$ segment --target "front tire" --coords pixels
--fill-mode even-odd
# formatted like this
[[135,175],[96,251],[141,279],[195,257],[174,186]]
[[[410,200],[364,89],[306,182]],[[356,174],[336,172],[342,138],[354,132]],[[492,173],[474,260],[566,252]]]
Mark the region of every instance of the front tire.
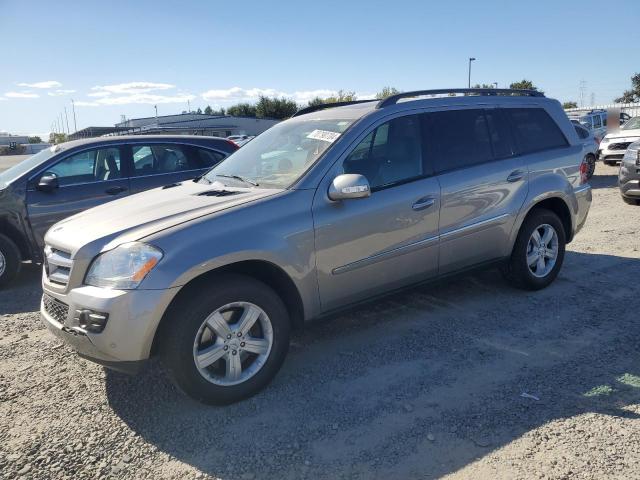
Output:
[[11,282],[18,274],[21,266],[21,260],[22,262],[20,251],[13,241],[4,235],[0,234],[0,288],[5,286]]
[[507,280],[519,288],[530,290],[537,290],[547,287],[557,276],[563,262],[566,243],[566,234],[562,223],[559,218],[554,212],[544,209],[533,209],[523,223],[518,234],[510,259],[503,269],[503,273]]
[[288,351],[290,331],[290,321],[286,307],[278,295],[267,285],[250,277],[232,274],[224,274],[215,278],[208,287],[199,286],[185,293],[171,308],[163,322],[160,341],[160,357],[170,376],[180,389],[193,398],[207,404],[229,404],[252,396],[266,386],[278,372]]
[[638,199],[622,196],[623,201],[627,204],[636,206],[639,205],[640,205],[640,201]]

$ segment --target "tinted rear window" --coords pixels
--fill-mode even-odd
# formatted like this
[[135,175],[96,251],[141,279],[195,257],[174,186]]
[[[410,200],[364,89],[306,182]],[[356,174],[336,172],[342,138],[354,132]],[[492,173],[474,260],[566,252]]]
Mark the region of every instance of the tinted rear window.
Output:
[[483,110],[479,109],[475,110],[453,110],[430,113],[426,114],[429,134],[427,140],[428,149],[432,151],[436,161],[436,170],[440,172],[480,164],[494,159],[493,155],[489,128]]
[[574,127],[578,135],[581,139],[585,139],[588,138],[589,134],[589,131],[584,128],[580,127],[581,126],[574,125]]
[[553,120],[543,109],[537,108],[527,108],[525,109],[506,109],[504,110],[513,128],[521,153],[528,153],[567,146],[568,144],[566,139],[557,125]]

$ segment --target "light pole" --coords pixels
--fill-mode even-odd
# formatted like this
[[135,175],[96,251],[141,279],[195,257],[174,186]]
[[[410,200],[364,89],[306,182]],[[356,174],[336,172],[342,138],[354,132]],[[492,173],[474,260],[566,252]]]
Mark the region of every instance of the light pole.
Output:
[[498,86],[498,82],[493,82],[494,88],[496,88],[497,90]]
[[470,81],[471,75],[471,63],[477,59],[473,57],[470,57],[469,59],[468,72],[468,88],[471,88],[471,79]]

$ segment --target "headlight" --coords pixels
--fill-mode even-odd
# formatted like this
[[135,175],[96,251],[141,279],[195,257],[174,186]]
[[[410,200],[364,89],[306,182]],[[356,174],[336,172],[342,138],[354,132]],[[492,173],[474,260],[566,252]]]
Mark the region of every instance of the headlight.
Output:
[[133,242],[120,245],[112,250],[102,253],[94,259],[85,278],[85,284],[104,288],[129,290],[137,288],[142,281],[161,259],[163,255],[162,251],[155,247],[141,242]]
[[609,143],[610,139],[605,137],[605,138],[602,139],[601,143]]

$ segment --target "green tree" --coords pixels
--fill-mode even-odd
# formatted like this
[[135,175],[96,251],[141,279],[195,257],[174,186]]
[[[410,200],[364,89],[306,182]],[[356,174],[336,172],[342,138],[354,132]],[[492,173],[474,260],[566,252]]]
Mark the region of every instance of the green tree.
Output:
[[563,109],[567,109],[576,108],[578,107],[577,103],[573,101],[567,101],[562,104]]
[[523,79],[523,80],[516,82],[511,83],[509,88],[512,89],[517,89],[534,90],[538,90],[538,88],[529,80]]
[[353,101],[357,100],[357,97],[355,91],[346,91],[341,89],[336,93],[338,94],[325,98],[323,103],[331,103],[342,102]]
[[212,110],[211,106],[207,105],[204,110],[204,114],[208,115],[212,115],[213,113],[213,108]]
[[256,117],[256,106],[248,103],[240,103],[227,108],[227,114],[232,116]]
[[484,89],[490,89],[495,88],[495,85],[493,84],[487,84],[483,83],[481,84],[476,84],[471,88]]
[[33,144],[41,143],[43,142],[40,136],[31,136],[29,137],[28,138],[28,143]]
[[283,97],[279,98],[274,97],[272,98],[261,96],[258,101],[255,107],[256,111],[256,117],[261,118],[267,118],[284,119],[292,116],[298,109],[297,104],[293,101]]
[[59,133],[51,132],[49,136],[49,143],[56,144],[63,143],[67,141],[67,135],[63,133]]
[[316,97],[309,101],[308,104],[309,107],[320,105],[326,103],[325,99],[316,96]]
[[375,96],[376,99],[384,99],[391,96],[401,93],[400,91],[393,87],[388,86],[384,86],[381,91],[377,92]]
[[640,102],[640,73],[635,73],[631,78],[632,87],[630,90],[626,90],[621,97],[616,98],[614,101],[617,103],[631,103]]
[[203,113],[201,108],[198,108],[196,112],[194,113],[201,114]]

